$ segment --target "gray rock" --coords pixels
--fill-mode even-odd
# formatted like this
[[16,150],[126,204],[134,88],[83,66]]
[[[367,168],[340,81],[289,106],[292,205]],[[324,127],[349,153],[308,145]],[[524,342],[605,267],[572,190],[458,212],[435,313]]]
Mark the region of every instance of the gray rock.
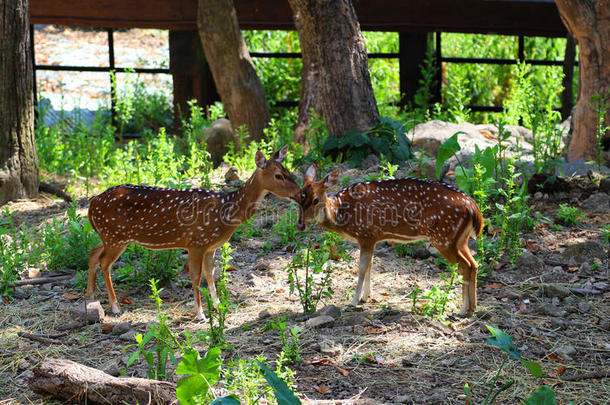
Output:
[[335,319],[335,320],[340,318],[341,316],[341,309],[338,307],[334,305],[329,305],[327,306],[326,306],[317,313],[321,316],[324,315],[329,316]]
[[591,307],[591,306],[588,302],[584,301],[582,301],[578,303],[578,308],[580,312],[586,313],[590,311]]
[[531,252],[526,250],[522,254],[515,262],[516,266],[521,269],[526,269],[529,271],[533,271],[537,273],[544,271],[544,264],[543,260],[539,258]]
[[425,246],[421,245],[412,245],[412,257],[422,260],[428,259],[431,256],[431,252]]
[[[581,177],[586,176],[589,171],[597,172],[597,164],[592,161],[586,161],[583,159],[578,159],[580,160],[571,161],[557,167],[555,173],[557,176],[564,177],[580,176]],[[610,173],[610,169],[602,165],[600,172],[603,173]]]
[[605,177],[600,180],[599,189],[599,190],[608,194],[610,194],[610,177]]
[[112,376],[116,377],[120,376],[122,369],[117,365],[112,365],[104,371],[106,372],[106,373]]
[[603,329],[610,331],[610,318],[607,318],[600,321],[600,327]]
[[306,321],[306,326],[310,328],[324,328],[333,327],[336,320],[332,317],[327,315],[323,315],[321,316],[313,317]]
[[596,258],[598,258],[603,261],[607,259],[607,254],[603,246],[599,243],[595,241],[586,241],[566,247],[563,253],[563,259],[567,262],[584,263]]
[[70,311],[75,318],[79,320],[85,320],[89,323],[98,323],[105,317],[105,313],[100,302],[98,301],[91,301],[87,303],[86,309],[81,303],[76,304]]
[[201,135],[198,138],[200,142],[205,140],[207,151],[211,154],[211,159],[215,166],[219,165],[222,161],[222,159],[228,150],[228,144],[234,142],[234,134],[229,120],[223,118],[215,121],[211,124],[211,126],[203,130]]
[[561,318],[551,318],[551,326],[554,328],[565,328],[565,321]]
[[258,318],[261,319],[269,318],[271,315],[269,311],[270,310],[265,309],[265,310],[260,311],[258,315]]
[[135,340],[135,336],[137,332],[136,330],[132,329],[124,333],[119,336],[119,339],[126,341],[133,341]]
[[131,330],[132,326],[129,322],[122,322],[117,324],[113,327],[113,328],[111,332],[112,335],[121,335]]
[[560,308],[556,306],[551,303],[544,303],[539,305],[538,311],[541,313],[555,317],[557,317],[561,318],[565,316],[567,312],[561,308]]
[[374,154],[370,154],[362,161],[360,166],[362,170],[366,170],[372,168],[376,168],[379,166],[380,162],[379,158]]
[[439,250],[432,246],[431,245],[428,249],[430,254],[435,257],[439,257],[441,256]]
[[556,284],[548,284],[543,286],[543,291],[546,296],[550,298],[556,297],[563,298],[569,296],[571,293],[568,287]]
[[600,192],[600,193],[593,194],[583,201],[582,206],[585,209],[593,213],[610,213],[610,195],[605,193]]

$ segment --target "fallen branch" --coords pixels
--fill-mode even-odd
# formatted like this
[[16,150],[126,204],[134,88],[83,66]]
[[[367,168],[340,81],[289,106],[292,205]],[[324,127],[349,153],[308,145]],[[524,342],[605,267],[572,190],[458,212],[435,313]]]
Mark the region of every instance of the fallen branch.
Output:
[[52,283],[68,280],[73,278],[73,275],[64,275],[60,276],[46,277],[41,277],[29,279],[16,280],[14,283],[15,286],[32,285],[37,285],[41,284]]
[[33,369],[33,375],[29,380],[29,385],[32,390],[42,395],[64,400],[68,400],[73,403],[102,404],[134,403],[160,405],[177,404],[175,395],[176,387],[175,383],[139,378],[113,377],[101,371],[69,360],[48,358],[40,366]]
[[54,329],[58,331],[66,331],[70,330],[79,329],[87,325],[87,322],[81,321],[79,322],[71,323],[69,324],[56,326]]
[[53,195],[55,195],[70,203],[73,201],[73,198],[68,194],[64,191],[58,187],[49,183],[41,182],[39,184],[39,191],[49,193]]
[[575,287],[570,287],[569,290],[574,293],[577,294],[588,295],[586,294],[597,295],[602,294],[602,291],[594,289],[579,288]]
[[65,343],[61,341],[49,336],[53,336],[60,337],[60,335],[64,336],[68,334],[61,334],[45,336],[45,335],[32,334],[24,332],[18,332],[18,336],[31,340],[47,344],[61,344]]
[[561,380],[566,381],[576,381],[585,379],[606,378],[610,377],[610,371],[602,371],[600,372],[594,372],[576,375],[570,376],[563,376],[562,375]]

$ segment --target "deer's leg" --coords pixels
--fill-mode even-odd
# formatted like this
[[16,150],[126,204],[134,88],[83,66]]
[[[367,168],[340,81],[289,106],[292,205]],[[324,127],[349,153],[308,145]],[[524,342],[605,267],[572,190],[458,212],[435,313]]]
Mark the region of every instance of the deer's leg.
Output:
[[[478,265],[471,253],[467,243],[465,243],[459,250],[459,254],[461,259],[460,266],[464,266],[463,273],[468,273],[468,291],[463,291],[468,298],[468,304],[463,304],[466,306],[465,313],[473,313],[477,306],[477,279]],[[465,297],[463,301],[467,301]]]
[[[363,290],[363,285],[367,274],[370,270],[374,249],[374,246],[365,245],[361,245],[360,248],[359,273],[357,286],[355,294],[350,306],[356,306],[363,300],[360,298],[364,298],[362,294]],[[368,288],[370,293],[370,285]]]
[[86,296],[87,300],[91,301],[95,299],[96,281],[97,273],[97,266],[100,261],[100,257],[104,249],[102,242],[96,246],[92,248],[89,254],[89,269],[87,291]]
[[103,274],[107,291],[108,291],[109,303],[113,314],[120,314],[120,307],[116,297],[111,278],[110,268],[123,252],[126,246],[104,246],[99,257],[99,261]]
[[362,295],[359,302],[366,302],[370,298],[371,292],[371,281],[370,283],[372,264],[372,260],[374,253],[375,245],[371,249],[370,258],[365,272],[365,276]]
[[215,284],[215,268],[214,257],[215,251],[213,250],[206,253],[204,257],[203,266],[204,273],[208,287],[208,290],[210,294],[210,297],[216,309],[220,303],[219,298],[218,300]]
[[202,265],[204,254],[204,250],[201,248],[188,249],[188,267],[192,282],[196,312],[196,316],[198,320],[205,321],[206,319],[202,307],[201,295],[200,292],[199,287],[201,280]]

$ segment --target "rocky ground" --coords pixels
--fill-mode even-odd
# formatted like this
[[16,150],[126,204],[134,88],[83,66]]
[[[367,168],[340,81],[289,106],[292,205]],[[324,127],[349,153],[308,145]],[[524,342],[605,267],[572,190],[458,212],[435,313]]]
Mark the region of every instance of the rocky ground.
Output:
[[[486,395],[486,387],[504,358],[503,353],[485,342],[490,335],[485,325],[495,325],[511,335],[525,358],[542,363],[544,375],[540,382],[527,375],[522,365],[510,360],[500,377],[501,383],[515,378],[516,384],[499,397],[498,403],[519,403],[539,384],[549,384],[556,391],[559,403],[604,404],[610,396],[609,374],[610,284],[608,266],[608,246],[599,230],[610,219],[609,181],[591,183],[589,176],[569,178],[570,187],[553,194],[538,192],[529,203],[550,221],[541,221],[532,233],[521,235],[526,250],[514,266],[502,264],[479,283],[479,311],[471,318],[448,317],[443,321],[414,313],[409,295],[416,286],[423,290],[442,285],[440,269],[425,247],[417,249],[419,258],[397,256],[396,248],[385,243],[376,248],[372,279],[373,299],[356,310],[346,308],[356,283],[357,248],[350,244],[350,261],[336,262],[333,283],[334,295],[314,318],[303,317],[297,297],[290,294],[285,267],[295,254],[274,233],[272,224],[294,206],[267,196],[255,222],[265,230],[263,237],[234,242],[233,271],[228,272],[231,300],[237,305],[228,318],[227,340],[234,349],[223,354],[226,360],[264,355],[270,362],[276,359],[282,346],[275,331],[263,331],[266,322],[285,315],[288,326],[301,326],[300,348],[303,360],[294,366],[296,391],[310,403],[375,403],[464,404],[463,384],[468,382],[479,401]],[[73,323],[78,309],[83,306],[82,293],[67,280],[58,283],[18,288],[18,300],[0,307],[0,397],[7,398],[7,403],[42,403],[47,401],[28,390],[27,382],[35,366],[47,356],[71,359],[116,375],[124,369],[130,350],[121,350],[133,341],[134,332],[145,332],[155,317],[154,305],[146,288],[135,289],[116,283],[124,312],[118,317],[106,315],[96,323],[60,333],[63,326]],[[183,275],[164,289],[162,296],[173,330],[205,331],[207,324],[193,321],[191,282]],[[35,225],[64,214],[68,204],[44,196],[39,200],[9,204],[17,221]],[[553,227],[559,202],[579,207],[586,216],[577,227]],[[380,170],[372,161],[368,169],[349,169],[345,174],[352,176],[351,183]],[[32,341],[18,333],[59,334],[52,343]],[[460,289],[456,285],[450,298],[449,313],[456,313],[460,303]],[[127,375],[146,376],[146,365],[142,361],[127,369]],[[99,279],[101,306],[109,311],[105,289]]]

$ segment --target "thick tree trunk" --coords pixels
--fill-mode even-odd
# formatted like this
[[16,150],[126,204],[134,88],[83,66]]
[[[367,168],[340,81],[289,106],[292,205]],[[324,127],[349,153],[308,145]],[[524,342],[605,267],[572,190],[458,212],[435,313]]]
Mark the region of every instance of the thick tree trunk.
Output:
[[[304,103],[309,103],[308,98],[319,97],[318,101],[308,105],[319,103],[329,131],[334,134],[344,134],[351,129],[363,131],[378,123],[379,114],[369,75],[367,54],[360,28],[351,0],[289,0],[297,27],[304,59],[303,82],[301,90],[301,98],[305,98]],[[319,90],[311,86],[318,82]],[[309,112],[298,111],[300,116]],[[318,62],[314,66],[311,61]]]
[[218,91],[229,119],[234,129],[245,124],[248,129],[251,140],[258,140],[262,138],[264,129],[268,124],[270,116],[263,86],[257,75],[239,28],[235,10],[232,0],[199,0],[198,11],[198,20],[199,36]]
[[38,367],[33,370],[33,375],[29,381],[29,386],[33,391],[45,396],[50,396],[55,399],[65,400],[71,403],[94,404],[118,404],[122,403],[133,404],[143,404],[168,405],[176,402],[176,387],[175,383],[139,378],[119,378],[111,376],[101,371],[69,360],[48,358]]
[[[610,0],[555,0],[562,20],[579,45],[579,91],[577,103],[574,109],[572,118],[573,136],[568,149],[568,160],[585,159],[594,159],[597,149],[597,113],[592,104],[592,98],[597,95],[604,97],[610,97]],[[605,110],[606,123],[610,122],[609,110]]]
[[19,198],[31,198],[37,196],[39,178],[38,167],[33,128],[34,113],[33,108],[33,76],[30,43],[29,18],[29,0],[5,0],[0,7],[0,204]]

